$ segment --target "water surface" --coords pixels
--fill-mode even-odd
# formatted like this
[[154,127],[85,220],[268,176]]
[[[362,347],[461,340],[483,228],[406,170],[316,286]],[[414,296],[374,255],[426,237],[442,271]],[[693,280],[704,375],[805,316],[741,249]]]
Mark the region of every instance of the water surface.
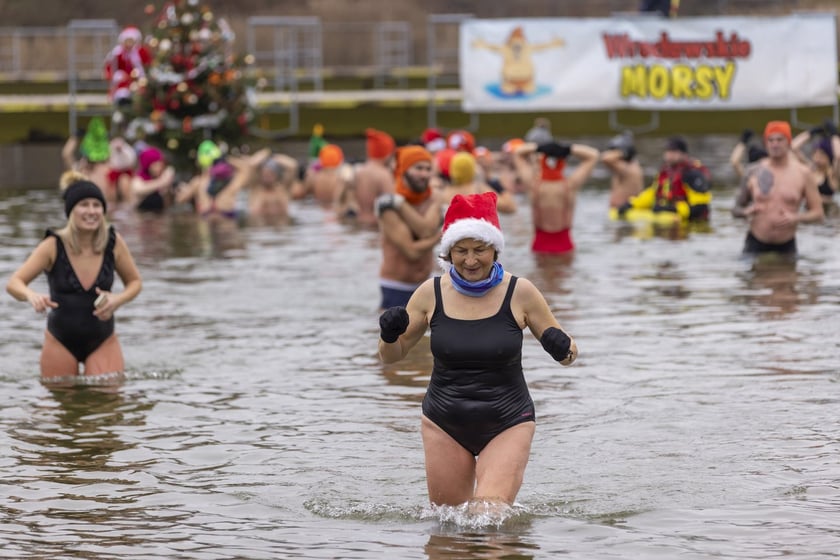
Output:
[[[529,334],[525,337],[524,368],[537,407],[538,427],[531,459],[514,514],[500,523],[427,508],[418,413],[432,363],[426,344],[397,366],[382,367],[376,359],[379,251],[377,234],[340,224],[309,203],[294,205],[295,224],[278,228],[245,227],[221,233],[188,216],[141,217],[123,210],[113,218],[135,255],[145,283],[141,296],[118,313],[117,324],[129,368],[125,384],[116,393],[93,390],[50,391],[38,382],[37,363],[45,319],[6,295],[0,302],[5,321],[0,328],[0,498],[2,555],[23,558],[558,558],[814,558],[840,555],[840,502],[837,309],[840,302],[839,222],[800,227],[801,258],[794,268],[770,265],[755,268],[739,259],[745,224],[728,216],[734,185],[727,179],[718,184],[710,228],[673,234],[617,225],[606,220],[607,193],[597,179],[581,192],[574,234],[579,251],[571,263],[536,260],[528,251],[531,229],[527,210],[501,219],[508,246],[502,262],[508,270],[532,280],[542,290],[563,326],[576,337],[581,354],[573,368],[558,367]],[[45,225],[61,225],[64,217],[54,189],[0,190],[0,271],[5,281],[42,236]],[[721,174],[728,147],[707,139],[699,144]]]

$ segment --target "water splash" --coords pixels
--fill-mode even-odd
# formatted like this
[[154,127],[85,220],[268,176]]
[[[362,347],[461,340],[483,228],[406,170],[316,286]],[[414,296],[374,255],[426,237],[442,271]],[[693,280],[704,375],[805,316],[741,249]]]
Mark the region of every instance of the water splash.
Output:
[[493,528],[497,529],[508,528],[529,520],[531,516],[527,508],[519,504],[509,505],[503,502],[492,500],[474,499],[456,506],[429,506],[424,512],[424,518],[437,518],[441,525],[450,525],[462,529],[484,529]]

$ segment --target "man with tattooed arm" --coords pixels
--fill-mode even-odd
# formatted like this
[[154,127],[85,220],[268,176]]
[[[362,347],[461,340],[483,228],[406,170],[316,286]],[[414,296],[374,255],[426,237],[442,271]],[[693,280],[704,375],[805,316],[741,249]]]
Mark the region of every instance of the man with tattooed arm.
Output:
[[[793,258],[797,255],[796,230],[799,223],[820,222],[825,218],[817,185],[807,166],[800,162],[791,151],[791,129],[789,123],[782,121],[769,121],[765,128],[764,139],[768,156],[748,168],[745,173],[732,212],[736,217],[746,217],[749,221],[749,228],[744,247],[744,254],[752,256],[770,252]],[[800,210],[804,201],[804,211]]]

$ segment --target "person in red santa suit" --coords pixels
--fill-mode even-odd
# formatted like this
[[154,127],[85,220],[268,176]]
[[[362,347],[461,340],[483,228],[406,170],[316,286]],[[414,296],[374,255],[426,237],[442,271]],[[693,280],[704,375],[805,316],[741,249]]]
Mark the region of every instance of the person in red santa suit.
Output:
[[104,65],[104,76],[109,82],[109,98],[117,105],[129,104],[132,96],[130,87],[133,82],[145,76],[145,71],[152,61],[152,56],[148,49],[141,43],[142,35],[139,29],[133,26],[128,26],[122,30],[118,37],[118,43],[106,57]]

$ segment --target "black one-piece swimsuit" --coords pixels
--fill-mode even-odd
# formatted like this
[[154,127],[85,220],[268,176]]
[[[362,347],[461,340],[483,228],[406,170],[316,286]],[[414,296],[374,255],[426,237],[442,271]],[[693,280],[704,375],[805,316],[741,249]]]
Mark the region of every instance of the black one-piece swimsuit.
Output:
[[535,420],[534,406],[525,381],[521,365],[522,331],[511,311],[510,304],[517,278],[512,276],[504,300],[499,311],[491,317],[473,320],[452,319],[444,311],[439,278],[434,281],[436,304],[430,323],[431,333],[430,341],[434,364],[430,383],[422,405],[423,414],[474,455],[478,455],[495,436],[507,429],[522,422]]
[[110,291],[113,285],[115,265],[114,250],[116,239],[115,230],[111,227],[99,274],[90,289],[84,289],[73,269],[61,238],[49,229],[44,237],[52,236],[56,238],[57,256],[53,267],[46,273],[50,290],[50,298],[59,305],[49,311],[47,322],[47,330],[64,346],[68,349],[79,362],[83,362],[93,352],[114,332],[114,320],[113,315],[108,321],[102,321],[93,315],[97,287],[105,291]]

